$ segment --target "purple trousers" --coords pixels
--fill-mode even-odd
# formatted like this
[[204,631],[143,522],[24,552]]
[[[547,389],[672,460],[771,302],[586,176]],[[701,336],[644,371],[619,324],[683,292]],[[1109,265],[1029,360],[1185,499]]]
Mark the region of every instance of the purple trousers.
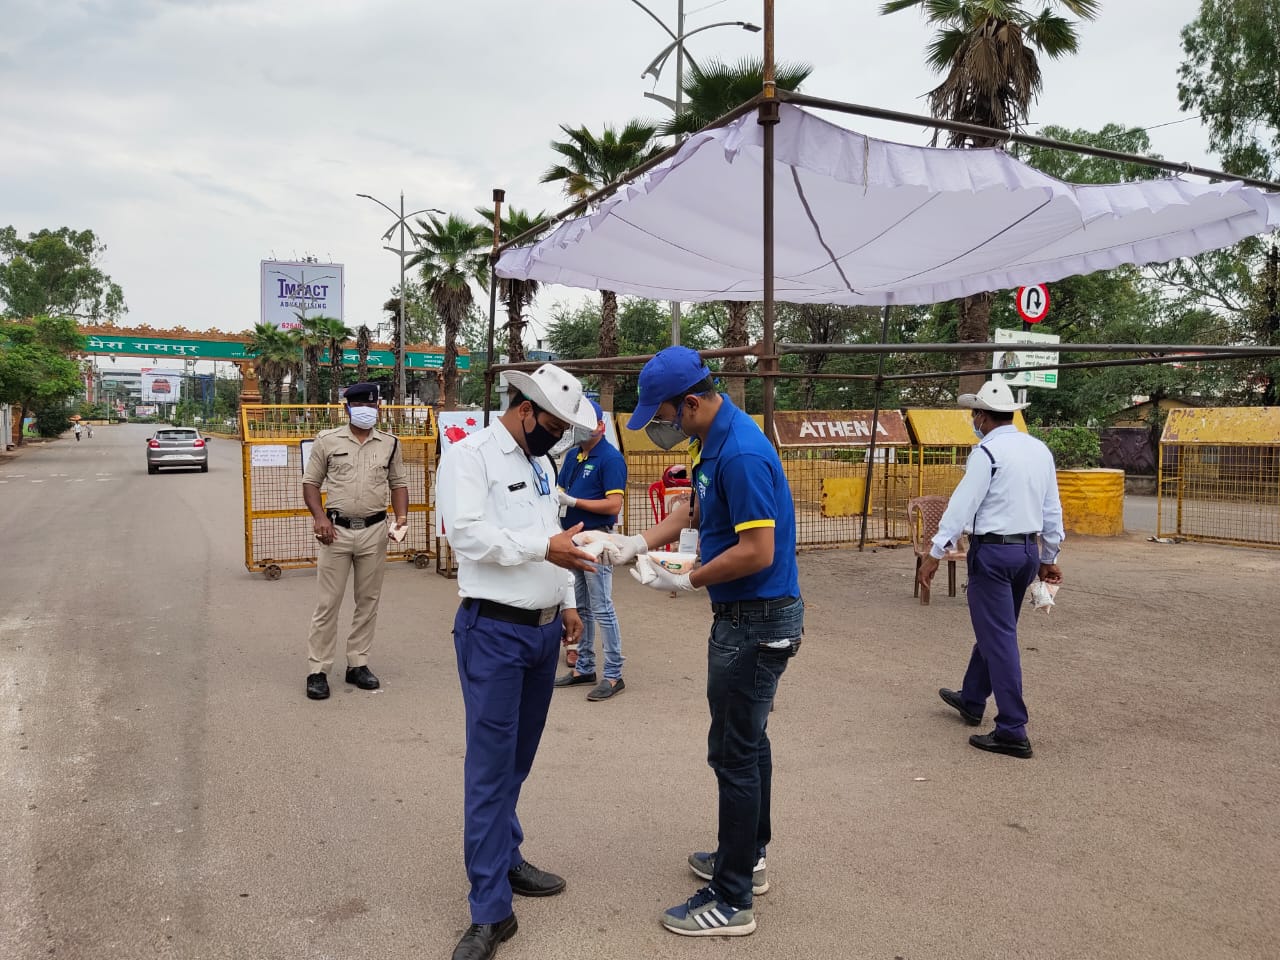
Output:
[[1037,575],[1039,566],[1038,544],[1033,536],[1027,543],[1003,544],[985,544],[971,540],[967,558],[968,575],[967,600],[976,640],[960,693],[965,709],[978,716],[983,714],[988,697],[994,695],[997,709],[995,730],[1005,738],[1026,739],[1027,710],[1022,695],[1022,680],[1017,635],[1017,619],[1028,588]]

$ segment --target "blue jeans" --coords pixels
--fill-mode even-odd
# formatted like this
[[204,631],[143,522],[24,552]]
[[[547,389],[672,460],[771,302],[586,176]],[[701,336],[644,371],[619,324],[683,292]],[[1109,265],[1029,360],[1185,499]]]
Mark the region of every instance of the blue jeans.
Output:
[[1038,574],[1039,564],[1038,544],[1033,540],[1025,544],[991,544],[971,543],[967,558],[969,578],[967,599],[976,639],[960,693],[965,709],[979,716],[983,714],[987,699],[994,694],[997,710],[995,721],[996,732],[1007,738],[1026,739],[1027,710],[1023,697],[1022,676],[1017,636],[1018,615],[1030,584]]
[[605,564],[599,564],[595,573],[575,571],[575,589],[579,616],[583,623],[583,632],[578,645],[578,657],[575,667],[579,673],[587,674],[595,672],[596,666],[594,645],[597,627],[601,635],[604,661],[604,678],[611,680],[620,680],[624,658],[621,651],[621,638],[612,598],[613,567]]
[[[755,863],[771,839],[770,805],[772,764],[767,722],[779,679],[799,645],[803,630],[804,603],[798,599],[771,601],[748,601],[736,609],[715,614],[709,642],[707,695],[711,718],[708,742],[708,762],[717,776],[719,799],[718,846],[712,885],[724,901],[738,909],[752,905],[751,878]],[[782,648],[770,648],[766,643],[792,641]]]

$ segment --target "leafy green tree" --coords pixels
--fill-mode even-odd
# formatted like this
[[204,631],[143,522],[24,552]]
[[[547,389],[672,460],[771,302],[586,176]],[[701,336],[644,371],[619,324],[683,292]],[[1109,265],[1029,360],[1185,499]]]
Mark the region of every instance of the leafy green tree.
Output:
[[21,239],[12,225],[0,230],[0,303],[5,317],[29,318],[43,315],[68,316],[83,320],[115,320],[126,312],[122,290],[98,266],[105,247],[91,230],[78,231],[65,227],[55,231],[41,230]]
[[460,330],[475,301],[471,283],[486,287],[488,278],[488,259],[481,228],[452,214],[443,220],[435,214],[428,214],[429,220],[418,219],[419,252],[408,262],[410,266],[419,267],[425,288],[444,324],[443,410],[455,409],[458,402],[458,346]]
[[[664,305],[648,299],[624,297],[618,305],[618,356],[653,354],[670,344],[670,315]],[[599,348],[601,319],[601,307],[592,304],[570,305],[558,303],[552,308],[548,336],[549,347],[559,356],[566,359],[578,359],[601,356]],[[682,344],[695,349],[706,349],[719,342],[702,322],[699,313],[691,312],[682,318]],[[614,390],[611,403],[606,405],[601,392],[601,407],[607,410],[620,411],[634,409],[637,399],[638,384],[635,376],[612,377]],[[599,390],[604,375],[585,374],[582,378],[588,390]]]
[[[542,183],[560,182],[566,195],[572,199],[583,199],[602,188],[619,180],[626,174],[661,152],[662,148],[654,143],[655,125],[633,119],[620,130],[608,125],[598,137],[584,126],[577,128],[561,125],[566,141],[552,141],[551,148],[563,159],[552,166],[539,178]],[[601,316],[597,357],[618,357],[618,304],[616,291],[601,290]],[[610,375],[600,378],[600,404],[607,409],[613,404],[614,381]]]
[[[932,116],[1005,130],[1016,130],[1027,121],[1028,111],[1043,86],[1038,54],[1056,59],[1078,51],[1077,24],[1054,12],[1060,7],[1073,16],[1091,20],[1098,15],[1100,0],[1046,0],[1032,4],[1013,0],[886,0],[880,8],[882,15],[919,7],[937,31],[927,50],[926,63],[944,78],[929,94]],[[990,314],[994,295],[986,291],[959,300],[958,342],[987,342],[990,337]],[[998,147],[1000,138],[953,132],[947,136],[948,145],[955,147]],[[960,390],[968,393],[981,387],[982,376],[961,377]],[[962,369],[982,366],[982,354],[961,354]],[[1027,8],[1039,5],[1038,13]]]
[[[507,311],[507,352],[510,363],[520,362],[525,359],[523,336],[527,320],[525,314],[535,298],[539,289],[538,281],[499,278],[497,292]],[[510,239],[519,236],[547,219],[547,214],[543,212],[532,214],[512,206],[507,211],[500,224],[500,237]],[[476,211],[483,218],[482,229],[486,244],[492,247],[493,235],[493,210],[477,206]]]
[[1180,34],[1186,59],[1179,69],[1178,94],[1182,110],[1198,112],[1209,132],[1209,147],[1221,157],[1225,170],[1240,175],[1273,179],[1280,153],[1280,86],[1277,82],[1276,38],[1280,35],[1280,6],[1270,0],[1202,0],[1197,17]]
[[43,424],[53,423],[55,435],[66,427],[65,402],[79,393],[82,385],[80,367],[70,354],[85,350],[88,341],[78,332],[74,318],[41,315],[29,320],[0,321],[0,403],[15,404],[21,408],[20,415],[22,422],[33,410]]
[[[764,81],[763,59],[758,58],[743,58],[734,65],[714,60],[705,66],[691,65],[691,72],[684,86],[685,106],[681,113],[673,117],[660,128],[660,135],[684,136],[693,133],[761,93]],[[728,323],[722,343],[728,348],[748,345],[748,302],[731,300],[726,302],[728,309]],[[775,79],[778,89],[796,91],[812,72],[811,65],[784,63],[776,67]],[[741,407],[745,404],[745,380],[740,377],[731,377],[726,389],[735,404]],[[746,371],[746,359],[742,357],[725,358],[724,367],[726,371]]]

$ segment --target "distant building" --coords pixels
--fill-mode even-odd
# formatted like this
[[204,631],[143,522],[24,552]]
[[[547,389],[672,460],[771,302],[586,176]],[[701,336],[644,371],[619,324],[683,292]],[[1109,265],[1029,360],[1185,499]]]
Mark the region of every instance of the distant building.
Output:
[[109,396],[118,397],[123,401],[137,401],[141,399],[141,372],[126,370],[100,370],[99,375],[104,388],[104,392]]

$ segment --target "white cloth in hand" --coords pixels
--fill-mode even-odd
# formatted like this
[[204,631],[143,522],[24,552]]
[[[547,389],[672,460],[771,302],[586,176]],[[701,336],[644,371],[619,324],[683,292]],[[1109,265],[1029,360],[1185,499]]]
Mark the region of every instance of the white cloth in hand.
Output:
[[689,592],[699,589],[691,584],[689,573],[672,573],[647,556],[637,557],[636,566],[631,573],[639,582],[656,590],[667,592]]
[[647,555],[648,547],[642,535],[605,534],[608,542],[601,558],[604,563],[615,565],[622,565],[636,561],[638,556]]
[[1034,610],[1043,610],[1047,615],[1055,604],[1055,596],[1059,588],[1058,584],[1050,584],[1037,579],[1032,582],[1030,590],[1032,606]]
[[570,508],[574,507],[578,504],[578,499],[569,495],[561,488],[556,488],[556,498],[559,505]]

